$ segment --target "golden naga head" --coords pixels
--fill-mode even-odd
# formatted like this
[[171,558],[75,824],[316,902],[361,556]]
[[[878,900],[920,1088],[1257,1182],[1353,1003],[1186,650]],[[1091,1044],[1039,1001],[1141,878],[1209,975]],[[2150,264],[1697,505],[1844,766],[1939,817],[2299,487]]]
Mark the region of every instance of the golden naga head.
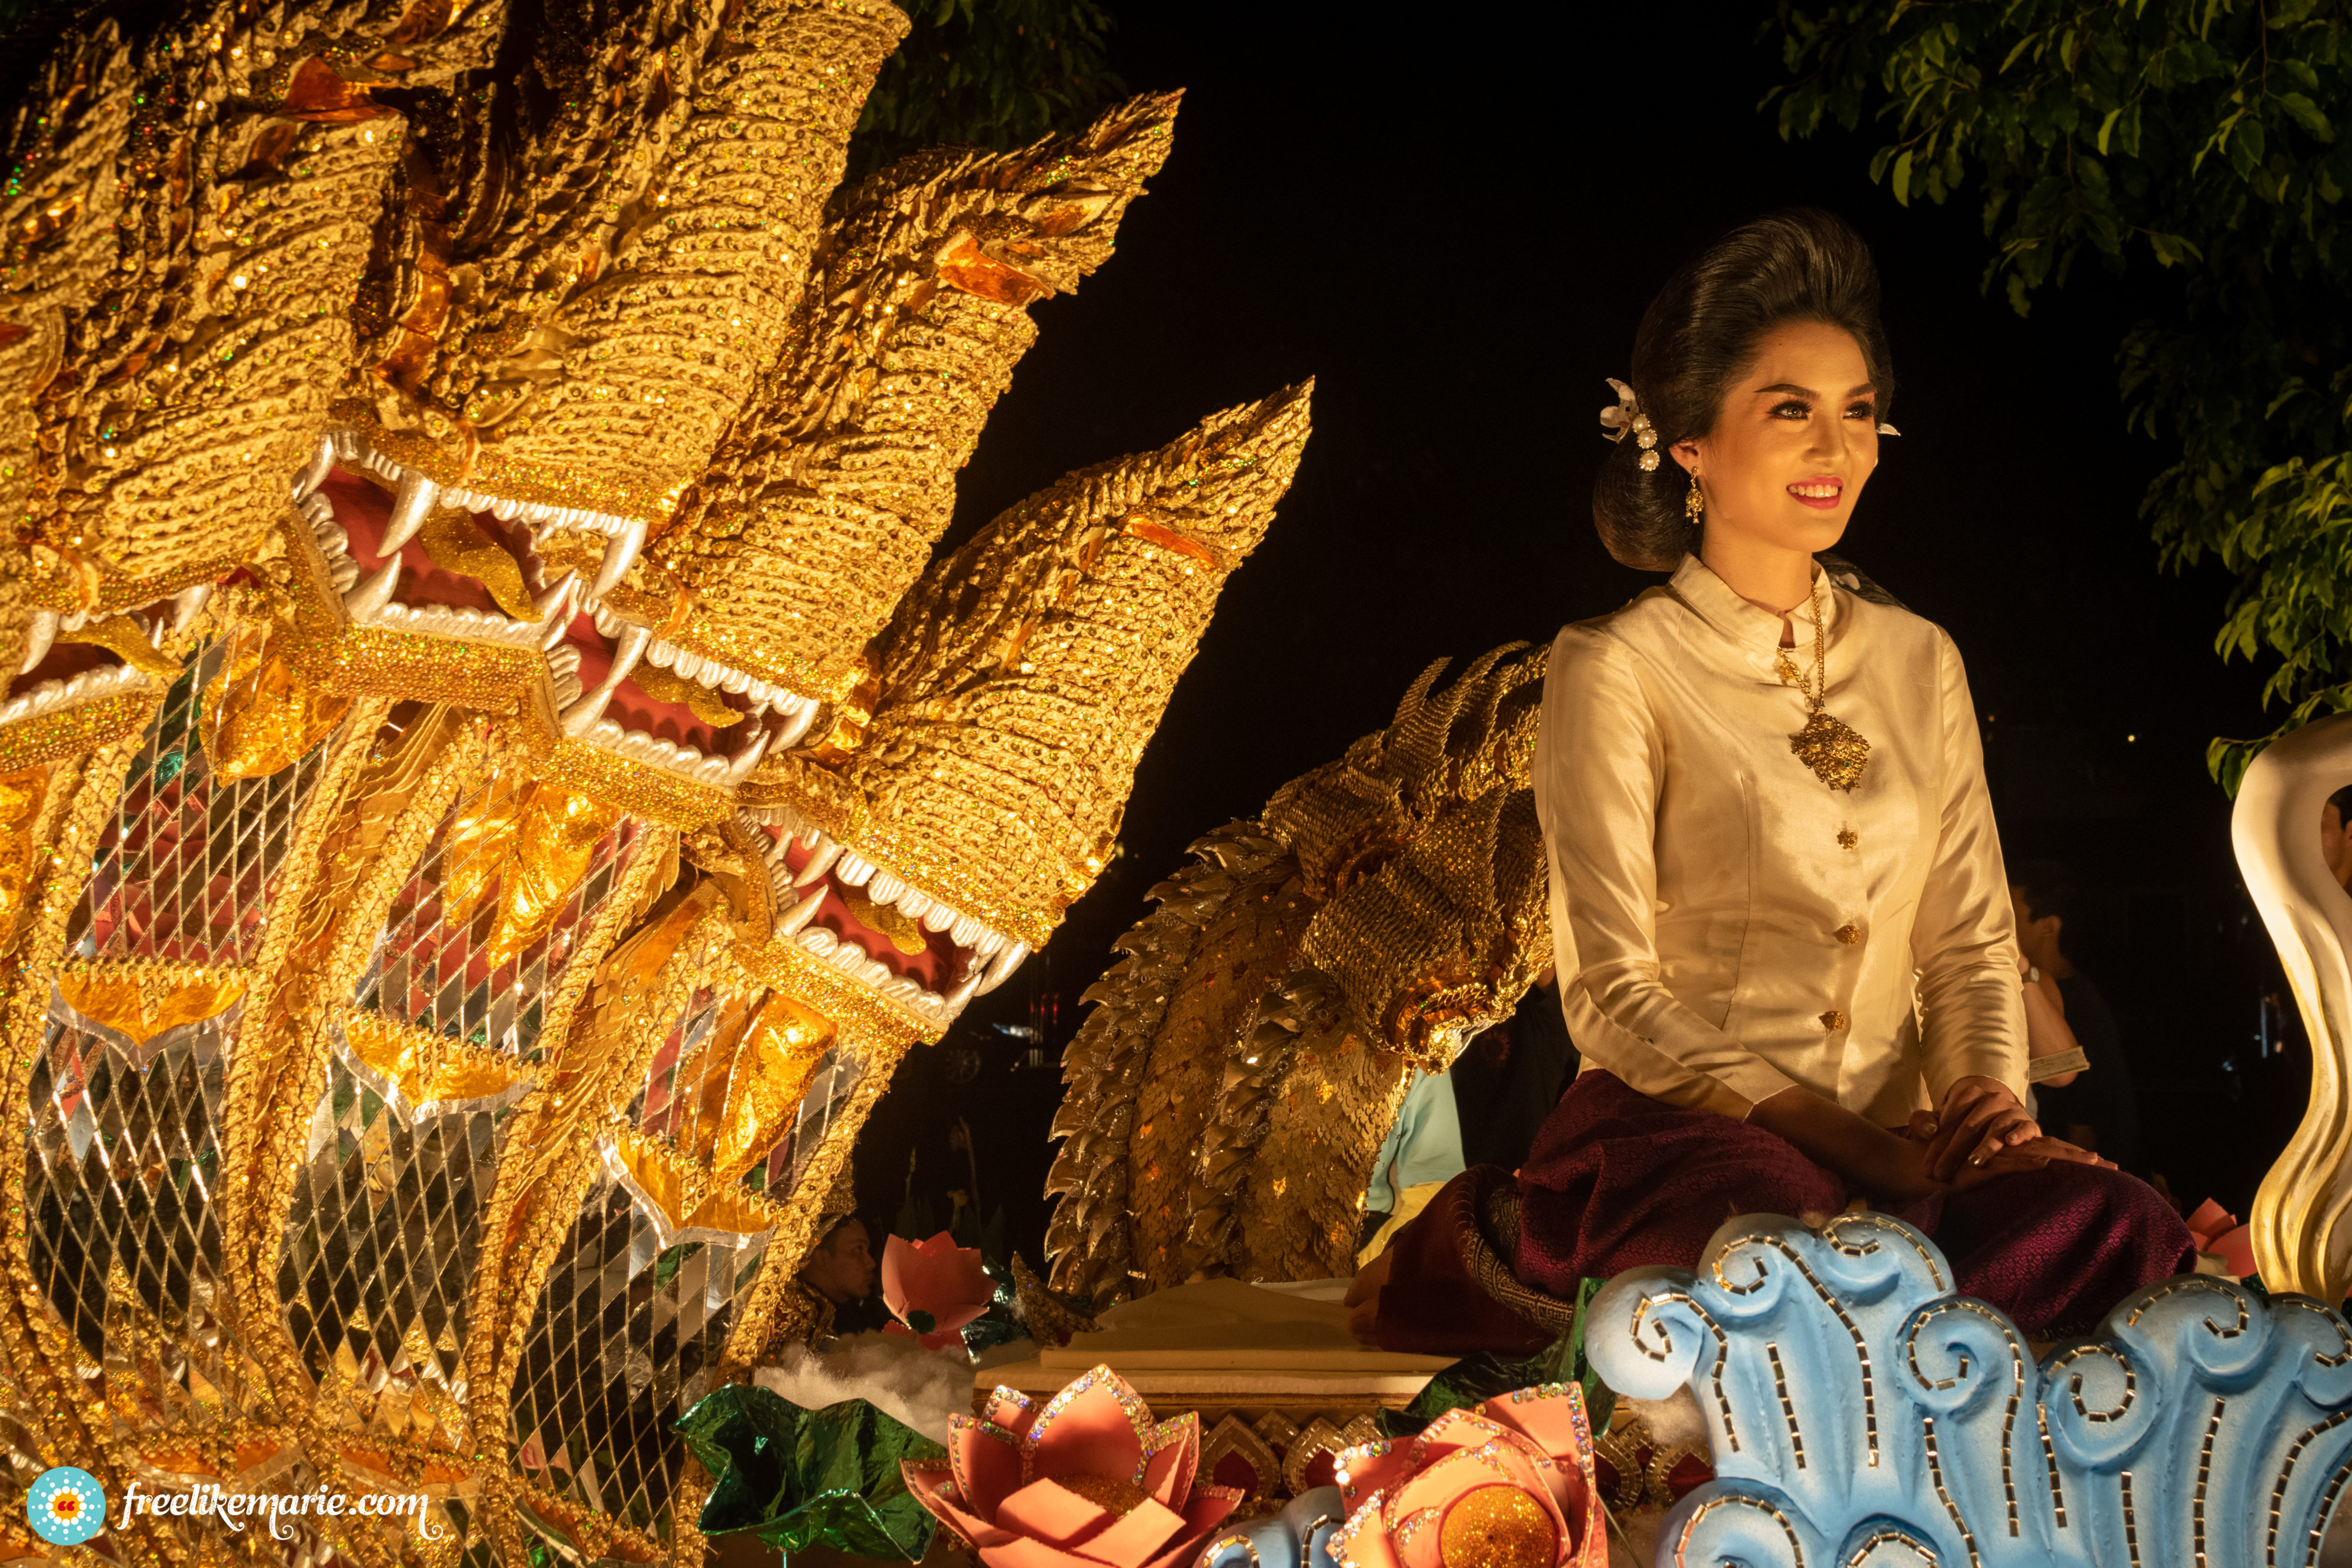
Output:
[[1442,1071],[1471,1035],[1508,1014],[1550,956],[1545,862],[1529,775],[1546,653],[1515,643],[1487,653],[1442,688],[1443,660],[1412,685],[1391,723],[1276,792],[1255,822],[1233,824],[1195,844],[1193,862],[1154,892],[1161,906],[1118,944],[1124,956],[1089,995],[1097,1003],[1065,1059],[1068,1090],[1054,1132],[1066,1139],[1048,1186],[1061,1196],[1047,1237],[1056,1284],[1104,1301],[1208,1274],[1302,1279],[1351,1272],[1361,1196],[1414,1064]]
[[495,889],[499,951],[541,932],[599,825],[633,818],[683,833],[711,865],[721,829],[765,869],[772,920],[746,929],[932,1035],[1042,943],[1108,858],[1136,760],[1231,571],[1266,527],[1307,432],[1305,388],[1217,416],[1163,450],[1070,476],[933,564],[961,468],[1036,329],[1027,311],[1108,259],[1123,214],[1166,156],[1180,94],[1144,95],[1024,150],[922,152],[839,190],[849,131],[906,18],[880,0],[763,0],[721,8],[670,0],[625,11],[557,0],[515,74],[488,72],[504,16],[425,5],[359,22],[240,21],[225,8],[135,51],[103,29],[67,48],[44,79],[0,305],[0,356],[34,391],[0,409],[24,568],[0,576],[0,637],[16,630],[22,674],[0,701],[0,773],[136,731],[199,643],[221,643],[200,703],[207,750],[225,777],[269,775],[317,747],[360,700],[430,702],[493,716],[508,763],[458,816],[490,836],[527,832],[541,887],[509,875]]
[[776,942],[788,942],[873,983],[936,1035],[974,997],[999,986],[1050,933],[1106,863],[1140,752],[1198,643],[1226,578],[1260,538],[1294,472],[1308,430],[1308,386],[1215,415],[1169,446],[1072,475],[1008,510],[921,578],[881,637],[872,697],[853,746],[837,734],[762,772],[745,792],[744,818],[758,826],[773,877]]
[[357,287],[408,145],[406,122],[369,97],[374,89],[427,90],[489,60],[505,19],[497,3],[465,8],[380,1],[345,7],[207,5],[135,45],[111,21],[94,24],[62,43],[35,79],[11,129],[13,177],[0,195],[0,664],[13,679],[0,706],[0,765],[59,755],[136,728],[216,581],[273,553],[290,480],[318,440],[331,399],[355,361]]

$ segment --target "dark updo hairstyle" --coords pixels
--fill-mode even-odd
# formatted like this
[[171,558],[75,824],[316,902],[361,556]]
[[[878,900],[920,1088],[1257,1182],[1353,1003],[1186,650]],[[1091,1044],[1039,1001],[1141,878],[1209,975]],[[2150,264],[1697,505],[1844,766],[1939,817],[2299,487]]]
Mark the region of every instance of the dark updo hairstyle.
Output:
[[1635,440],[1621,439],[1601,465],[1594,490],[1595,523],[1603,542],[1617,561],[1638,570],[1671,571],[1698,545],[1697,530],[1685,512],[1689,474],[1666,453],[1675,443],[1704,436],[1713,428],[1727,392],[1752,364],[1763,338],[1790,322],[1818,322],[1842,328],[1859,344],[1884,415],[1894,392],[1890,360],[1880,316],[1875,265],[1864,242],[1843,220],[1822,209],[1791,208],[1763,216],[1729,232],[1678,270],[1651,303],[1640,325],[1628,379],[1659,440],[1657,469],[1643,473]]

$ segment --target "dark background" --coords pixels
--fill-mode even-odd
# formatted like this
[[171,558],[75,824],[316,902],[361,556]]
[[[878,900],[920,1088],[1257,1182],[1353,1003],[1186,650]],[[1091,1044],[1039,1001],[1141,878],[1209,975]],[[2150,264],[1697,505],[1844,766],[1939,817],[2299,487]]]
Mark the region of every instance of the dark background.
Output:
[[[1078,292],[1035,308],[1043,331],[963,478],[955,542],[992,515],[1071,468],[1166,442],[1205,413],[1316,376],[1316,435],[1267,539],[1237,575],[1139,771],[1120,853],[1043,956],[934,1046],[915,1049],[856,1151],[860,1206],[887,1225],[910,1190],[941,1223],[977,1172],[982,1209],[1004,1208],[1010,1245],[1039,1261],[1059,1052],[1082,1014],[1076,1001],[1190,841],[1383,723],[1418,670],[1613,609],[1654,580],[1612,564],[1589,523],[1605,375],[1623,376],[1639,313],[1675,265],[1725,228],[1771,206],[1810,202],[1844,214],[1877,250],[1898,382],[1893,441],[1840,550],[1956,638],[1971,673],[2008,857],[2065,860],[2091,890],[2075,956],[2106,989],[2139,1081],[2148,1165],[2191,1207],[2210,1193],[2241,1214],[2299,1113],[2307,1063],[2298,1045],[2263,1061],[2254,1041],[2263,994],[2284,986],[2228,847],[2229,802],[2202,765],[2210,737],[2263,733],[2259,671],[2212,652],[2231,584],[2219,568],[2166,574],[2137,510],[2165,449],[2124,429],[2114,350],[2160,280],[2082,276],[2024,319],[1979,288],[1988,253],[1972,200],[1906,210],[1867,180],[1868,134],[1786,144],[1757,103],[1780,77],[1777,47],[1756,42],[1767,7],[1555,6],[1368,9],[1119,0],[1112,62],[1133,89],[1188,88],[1170,162],[1125,220],[1118,255]],[[1042,1067],[1022,1067],[1030,1041],[1002,1032],[1035,1016],[1045,1038]],[[961,1117],[973,1149],[950,1147]]]

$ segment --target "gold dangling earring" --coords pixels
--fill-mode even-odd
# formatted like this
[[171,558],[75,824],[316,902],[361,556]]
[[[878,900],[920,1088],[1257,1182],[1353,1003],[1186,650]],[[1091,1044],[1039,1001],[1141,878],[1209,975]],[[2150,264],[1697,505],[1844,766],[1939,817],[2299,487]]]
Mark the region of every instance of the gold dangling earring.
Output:
[[1697,472],[1695,467],[1690,473],[1691,484],[1685,498],[1685,507],[1686,517],[1693,526],[1700,526],[1703,522],[1705,505]]

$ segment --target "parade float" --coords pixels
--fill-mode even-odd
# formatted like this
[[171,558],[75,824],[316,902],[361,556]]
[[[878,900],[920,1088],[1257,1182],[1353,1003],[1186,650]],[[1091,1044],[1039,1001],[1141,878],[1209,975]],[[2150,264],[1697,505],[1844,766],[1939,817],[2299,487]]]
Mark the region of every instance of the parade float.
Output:
[[[1405,1563],[1542,1568],[1606,1560],[1611,1514],[1649,1511],[1662,1563],[2311,1564],[2352,1465],[2347,1018],[2352,919],[2303,830],[2352,768],[2345,729],[2315,725],[2257,763],[2239,803],[2239,852],[2318,1045],[2313,1106],[2252,1219],[2263,1291],[2191,1277],[2126,1301],[2094,1338],[2042,1347],[1951,1288],[1933,1244],[1883,1216],[1735,1219],[1701,1270],[1631,1273],[1567,1304],[1516,1286],[1503,1223],[1473,1264],[1556,1350],[1480,1373],[1354,1346],[1328,1281],[1350,1273],[1364,1181],[1415,1063],[1438,1067],[1517,1002],[1549,954],[1541,852],[1527,775],[1544,656],[1515,646],[1415,684],[1391,725],[1202,842],[1123,946],[1068,1057],[1047,1279],[1012,1270],[1023,1348],[958,1380],[971,1411],[929,1433],[858,1397],[816,1409],[773,1393],[775,1368],[824,1352],[831,1308],[794,1274],[846,1194],[849,1151],[898,1060],[1013,974],[1102,871],[1140,754],[1231,574],[1269,526],[1308,433],[1306,386],[1210,416],[1161,448],[1067,476],[940,554],[961,468],[1035,330],[1027,309],[1106,262],[1123,213],[1166,156],[1177,99],[1146,96],[1021,151],[922,152],[845,184],[845,144],[905,17],[867,0],[550,8],[519,32],[497,1],[203,7],[148,36],[85,24],[40,68],[16,120],[0,210],[0,1031],[24,1156],[0,1163],[0,1561],[696,1564],[711,1538],[1129,1568]],[[425,1498],[415,1519],[291,1510],[282,1536],[198,1513],[129,1513],[81,1548],[28,1534],[18,1505],[58,1466],[150,1490]],[[1681,1398],[1697,1425],[1672,1443],[1625,1414]]]

